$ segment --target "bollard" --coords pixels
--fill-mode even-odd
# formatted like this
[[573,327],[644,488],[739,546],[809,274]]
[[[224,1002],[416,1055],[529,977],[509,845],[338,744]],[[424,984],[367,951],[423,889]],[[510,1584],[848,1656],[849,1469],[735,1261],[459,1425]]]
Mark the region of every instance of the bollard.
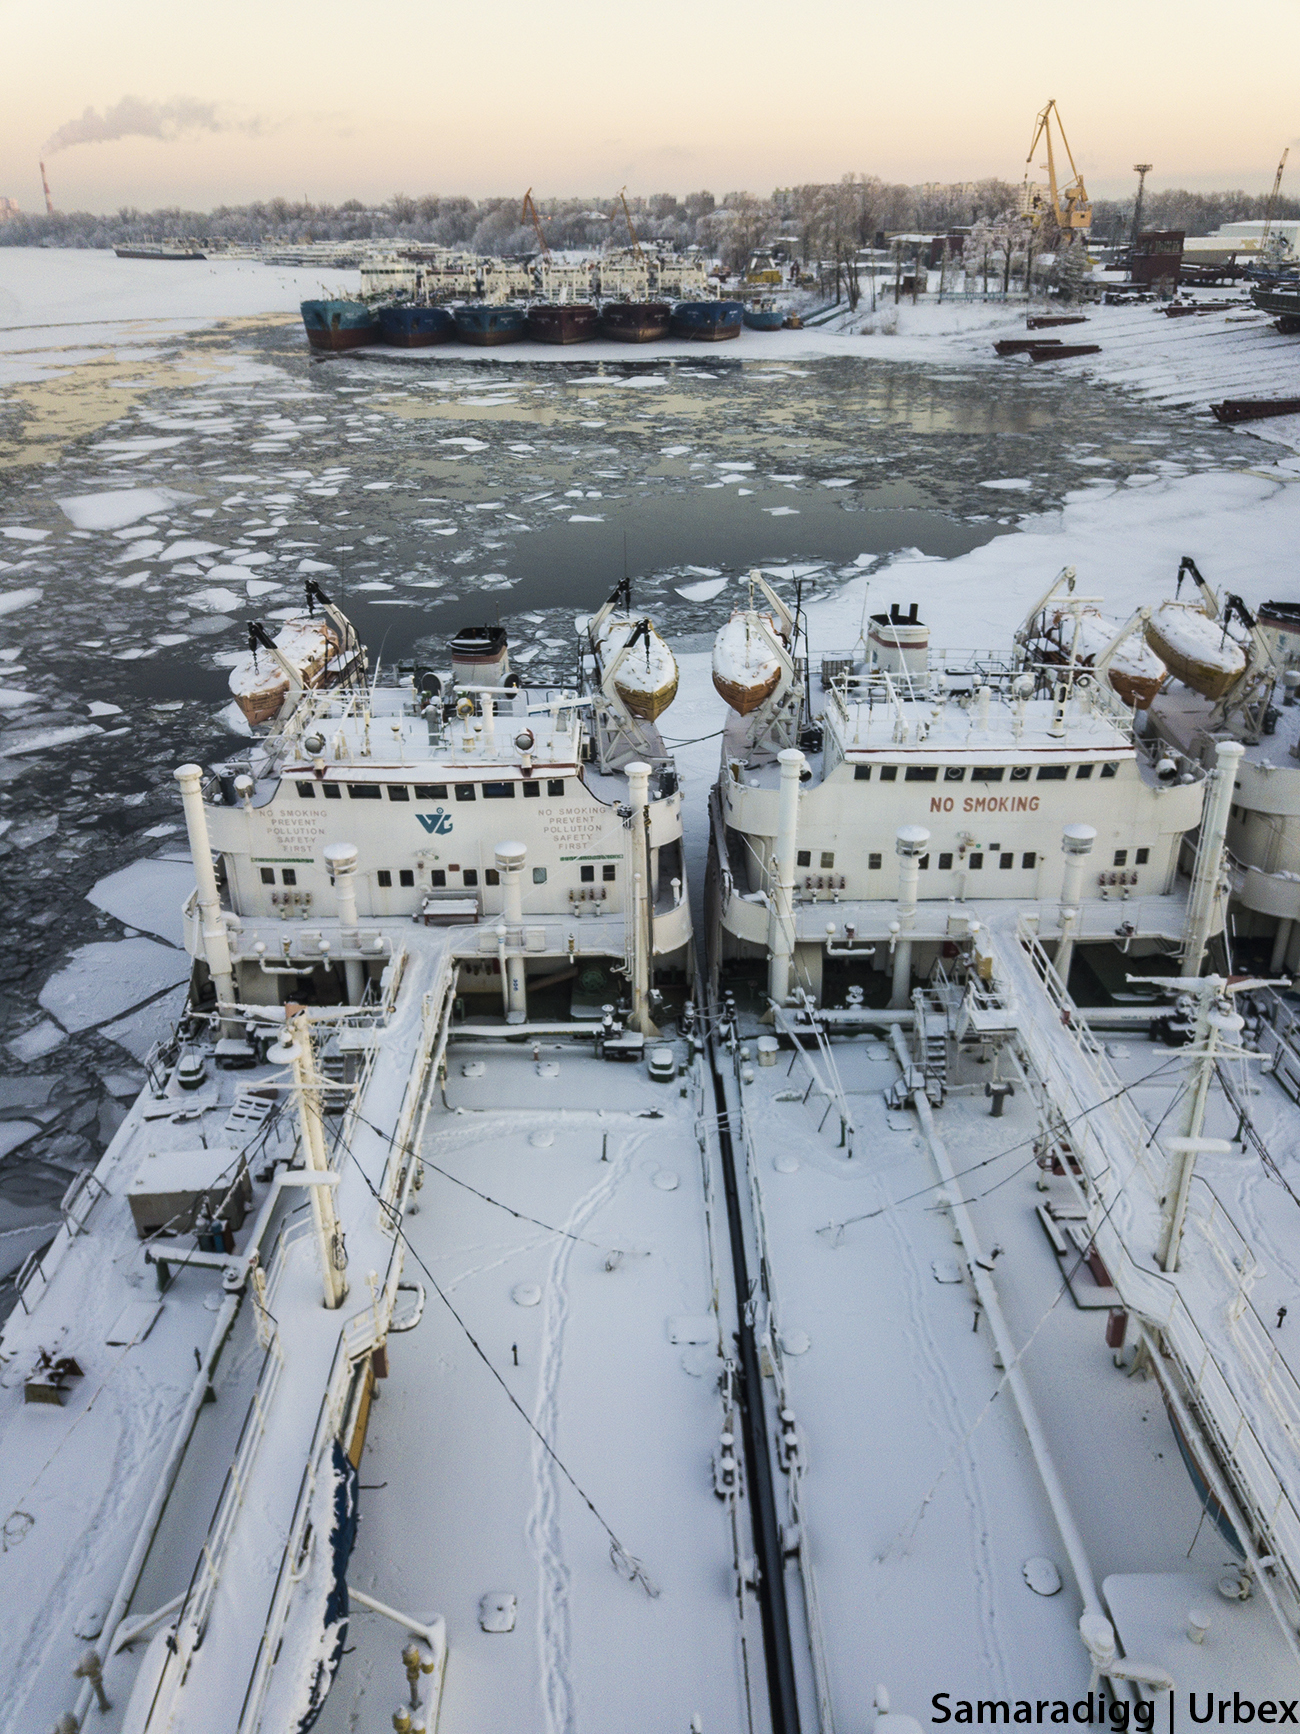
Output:
[[86,1651],[74,1669],[74,1677],[86,1679],[91,1684],[99,1710],[103,1713],[108,1711],[111,1706],[104,1689],[102,1677],[102,1661],[97,1651],[92,1647]]

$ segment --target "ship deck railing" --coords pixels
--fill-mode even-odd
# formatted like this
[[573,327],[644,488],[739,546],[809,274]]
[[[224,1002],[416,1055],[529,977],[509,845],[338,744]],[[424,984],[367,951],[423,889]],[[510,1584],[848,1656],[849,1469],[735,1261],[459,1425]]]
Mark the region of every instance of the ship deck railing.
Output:
[[[1300,1442],[1300,1385],[1251,1298],[1257,1258],[1213,1189],[1200,1175],[1193,1175],[1178,1271],[1171,1275],[1155,1267],[1155,1252],[1169,1162],[1069,995],[1033,932],[1022,924],[1015,934],[994,936],[995,972],[1015,1005],[1019,1045],[1059,1116],[1081,1174],[1076,1180],[1070,1160],[1061,1164],[1088,1211],[1088,1230],[1123,1302],[1156,1335],[1160,1355],[1174,1363],[1195,1417],[1226,1474],[1241,1515],[1233,1522],[1250,1557],[1274,1562],[1256,1572],[1298,1660],[1293,1618],[1300,1607],[1300,1509],[1295,1468]],[[1269,1571],[1278,1573],[1290,1610],[1283,1616]]]
[[1023,673],[1031,676],[1035,685],[1028,697],[1082,703],[1129,736],[1133,735],[1134,713],[1106,681],[1098,682],[1090,671],[1028,661],[991,651],[931,651],[925,671],[866,669],[859,673],[841,667],[821,678],[824,695],[842,726],[850,722],[849,705],[886,706],[897,709],[908,703],[929,703],[972,695],[981,687],[989,687],[992,697],[1007,702],[1014,700],[1013,684]]

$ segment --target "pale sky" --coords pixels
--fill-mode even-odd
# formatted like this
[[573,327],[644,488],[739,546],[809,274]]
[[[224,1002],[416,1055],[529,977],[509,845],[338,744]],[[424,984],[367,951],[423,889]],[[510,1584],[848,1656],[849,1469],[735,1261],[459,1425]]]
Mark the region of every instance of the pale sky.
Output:
[[[336,0],[229,0],[219,8],[154,0],[47,0],[40,6],[0,0],[5,96],[0,105],[0,191],[30,211],[42,208],[37,161],[44,150],[57,209],[104,210],[174,204],[197,209],[275,196],[382,201],[394,192],[553,195],[696,190],[756,192],[859,170],[906,182],[1021,178],[1036,111],[1055,96],[1092,196],[1131,193],[1134,161],[1154,163],[1150,186],[1269,188],[1283,145],[1295,148],[1286,190],[1300,191],[1300,0],[1092,0],[1082,7],[1034,0],[723,1],[499,0],[472,4]],[[142,127],[157,131],[62,145],[56,139]]]

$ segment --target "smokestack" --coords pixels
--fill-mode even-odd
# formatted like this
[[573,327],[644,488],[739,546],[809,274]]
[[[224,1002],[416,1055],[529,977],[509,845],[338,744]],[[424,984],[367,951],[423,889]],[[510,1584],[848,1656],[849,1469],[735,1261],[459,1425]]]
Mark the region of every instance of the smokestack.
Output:
[[47,214],[51,216],[56,215],[52,200],[44,163],[42,160],[39,165],[44,192]]

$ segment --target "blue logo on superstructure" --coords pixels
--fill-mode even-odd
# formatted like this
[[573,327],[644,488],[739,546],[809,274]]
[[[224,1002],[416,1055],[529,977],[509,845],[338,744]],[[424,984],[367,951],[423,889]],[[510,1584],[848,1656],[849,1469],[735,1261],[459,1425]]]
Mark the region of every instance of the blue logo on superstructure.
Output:
[[415,815],[427,833],[445,835],[450,833],[453,829],[453,822],[449,814],[440,807],[430,814],[422,813]]

